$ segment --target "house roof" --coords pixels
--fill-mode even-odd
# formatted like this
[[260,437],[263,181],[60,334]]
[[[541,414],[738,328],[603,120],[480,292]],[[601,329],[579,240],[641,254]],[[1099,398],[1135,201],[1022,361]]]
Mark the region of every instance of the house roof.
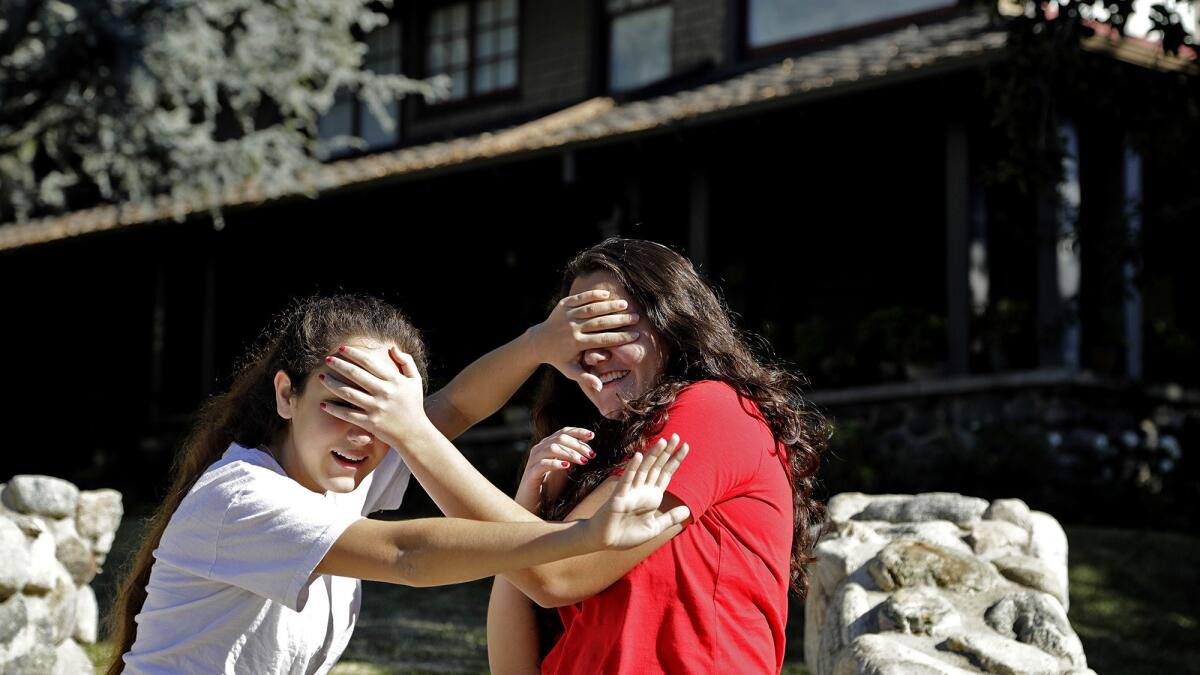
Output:
[[[312,192],[323,193],[424,176],[433,172],[471,167],[491,161],[507,161],[700,124],[822,97],[845,94],[873,84],[971,67],[1000,52],[1006,43],[1004,30],[991,24],[986,14],[976,12],[921,26],[916,25],[774,62],[713,83],[643,100],[620,103],[609,97],[597,97],[515,127],[323,164],[311,180]],[[0,225],[0,251],[130,226],[185,217],[208,209],[207,205],[180,204],[165,196],[149,204],[105,205],[23,223]],[[223,197],[221,207],[228,210],[302,195],[298,194],[267,194],[250,184]]]

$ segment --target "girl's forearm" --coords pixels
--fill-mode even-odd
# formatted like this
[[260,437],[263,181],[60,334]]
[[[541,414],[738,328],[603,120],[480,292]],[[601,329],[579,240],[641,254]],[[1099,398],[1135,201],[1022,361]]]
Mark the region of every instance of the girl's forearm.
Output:
[[414,586],[435,586],[470,581],[595,551],[600,548],[589,531],[588,520],[568,523],[494,523],[448,518],[436,518],[392,523],[393,543],[398,552],[396,562],[401,582]]
[[538,673],[539,638],[534,605],[523,593],[499,575],[494,581],[488,607],[487,622],[487,639],[490,670],[494,675],[522,675]]
[[532,343],[531,333],[527,331],[522,335],[484,355],[469,365],[444,387],[426,399],[425,408],[427,416],[446,437],[452,439],[499,410],[541,364]]
[[446,516],[500,522],[543,522],[539,518],[515,502],[492,484],[432,425],[423,425],[419,428],[407,428],[384,439],[399,452],[418,481]]

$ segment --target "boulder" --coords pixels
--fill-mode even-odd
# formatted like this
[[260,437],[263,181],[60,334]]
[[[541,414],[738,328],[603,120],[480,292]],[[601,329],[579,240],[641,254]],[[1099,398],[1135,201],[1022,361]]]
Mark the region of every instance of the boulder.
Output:
[[975,554],[988,559],[1002,555],[1022,554],[1027,550],[1030,538],[1029,532],[1020,526],[1005,521],[987,520],[982,520],[972,524],[967,540]]
[[53,675],[92,675],[96,672],[87,654],[80,645],[71,640],[66,640],[55,649],[55,663],[52,671]]
[[1069,610],[1069,594],[1064,590],[1069,588],[1068,573],[1068,544],[1066,535],[1058,521],[1048,514],[1036,511],[1031,513],[1033,526],[1030,537],[1029,554],[1042,560],[1054,574],[1058,583],[1058,587],[1064,589],[1063,606]]
[[936,586],[947,590],[970,593],[985,591],[995,586],[1000,577],[994,567],[976,558],[916,540],[903,539],[887,544],[866,568],[880,589],[891,592],[900,588],[918,586]]
[[1088,666],[1080,639],[1071,627],[1066,614],[1061,605],[1047,594],[1033,592],[1015,592],[1004,596],[987,610],[984,616],[985,622],[1002,636],[1015,639],[1038,648],[1047,653],[1068,660],[1073,668],[1084,669]]
[[1061,603],[1065,604],[1067,597],[1066,589],[1062,587],[1056,574],[1041,559],[1027,556],[1005,556],[992,560],[998,571],[1006,578],[1014,582],[1033,589],[1047,593],[1053,596]]
[[1007,522],[1019,526],[1027,532],[1031,532],[1033,528],[1032,512],[1026,504],[1021,499],[997,499],[991,503],[983,515],[984,520]]
[[833,672],[837,657],[841,650],[861,634],[868,632],[868,620],[866,616],[871,606],[865,590],[859,585],[849,582],[842,586],[829,604],[821,633],[819,649],[816,660],[816,675],[829,675]]
[[24,594],[39,596],[50,592],[53,588],[55,577],[55,571],[61,567],[56,558],[56,546],[52,532],[47,531],[37,536],[29,546],[29,561],[28,576],[23,589]]
[[967,675],[972,672],[942,661],[919,650],[906,645],[891,637],[878,634],[869,634],[858,637],[843,654],[832,675]]
[[103,490],[84,491],[80,493],[76,513],[76,523],[78,532],[82,537],[95,541],[107,534],[111,536],[117,529],[123,516],[122,497],[119,491],[107,489]]
[[901,499],[882,499],[874,500],[852,518],[856,520],[876,520],[896,523],[944,520],[960,524],[966,524],[979,520],[989,505],[987,501],[954,493],[927,493]]
[[98,605],[95,593],[90,585],[82,585],[76,591],[76,615],[75,629],[72,636],[75,641],[85,644],[95,644],[98,638]]
[[90,583],[97,573],[97,566],[90,546],[80,538],[72,534],[64,537],[57,542],[56,549],[56,556],[59,561],[70,574],[76,585],[84,585]]
[[953,522],[941,520],[932,520],[921,522],[894,524],[879,524],[873,528],[877,533],[889,540],[904,538],[915,539],[960,553],[969,554],[973,551],[963,539],[965,531]]
[[25,597],[17,593],[0,604],[0,644],[10,642],[28,623]]
[[0,601],[5,599],[22,589],[28,582],[31,563],[30,552],[26,537],[19,527],[4,516],[0,515]]
[[880,631],[897,631],[909,634],[937,636],[947,635],[959,630],[962,624],[961,616],[951,603],[941,596],[936,589],[928,587],[902,588],[893,593],[880,607],[878,615]]
[[1041,650],[1013,640],[977,633],[964,633],[946,639],[939,647],[967,656],[972,663],[986,672],[1001,675],[1057,675],[1060,670],[1058,660]]
[[22,513],[46,516],[53,518],[63,518],[75,515],[79,497],[79,489],[68,481],[48,476],[30,475],[17,475],[12,478],[0,495],[4,505],[13,510]]

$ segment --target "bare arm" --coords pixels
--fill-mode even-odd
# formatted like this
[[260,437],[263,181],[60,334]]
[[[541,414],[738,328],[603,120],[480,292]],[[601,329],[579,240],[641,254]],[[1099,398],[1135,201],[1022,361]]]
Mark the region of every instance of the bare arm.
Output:
[[448,384],[425,401],[425,411],[430,421],[447,439],[454,439],[477,423],[498,411],[542,363],[550,364],[569,378],[586,386],[599,386],[599,380],[584,371],[578,362],[579,353],[589,348],[615,346],[637,340],[638,333],[620,330],[636,323],[639,317],[623,312],[627,307],[626,300],[606,301],[609,291],[592,290],[564,298],[558,302],[546,320],[530,328],[517,338],[485,355],[468,366]]
[[471,581],[509,570],[588,552],[598,548],[594,535],[589,535],[587,521],[568,523],[493,523],[447,518],[392,522],[363,519],[352,524],[339,538],[317,567],[319,573],[424,587]]
[[487,639],[490,670],[495,675],[513,675],[538,673],[539,638],[534,605],[522,592],[502,577],[498,576],[494,580],[489,602],[487,618]]

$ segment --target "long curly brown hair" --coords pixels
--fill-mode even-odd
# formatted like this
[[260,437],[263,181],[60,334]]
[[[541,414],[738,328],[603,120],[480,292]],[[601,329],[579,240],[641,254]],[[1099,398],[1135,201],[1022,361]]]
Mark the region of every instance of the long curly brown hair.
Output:
[[123,656],[135,642],[137,626],[135,618],[144,605],[156,548],[174,512],[205,470],[222,456],[232,442],[251,448],[277,442],[289,423],[276,413],[273,377],[280,370],[287,374],[297,395],[302,393],[308,377],[340,343],[355,336],[391,341],[413,357],[424,379],[426,365],[425,346],[419,333],[399,310],[380,299],[359,295],[314,296],[296,301],[274,318],[241,361],[228,391],[210,399],[202,408],[191,433],[182,446],[174,464],[171,485],[164,500],[148,523],[146,536],[121,585],[108,626],[114,649],[107,675],[121,674],[124,666]]
[[666,411],[684,387],[703,380],[723,381],[757,406],[775,438],[784,449],[793,495],[794,531],[790,570],[790,588],[802,597],[807,591],[806,565],[812,560],[813,525],[823,522],[825,509],[813,496],[815,476],[832,429],[825,418],[804,399],[800,391],[807,381],[773,360],[765,340],[736,328],[732,316],[715,289],[701,277],[689,260],[665,246],[650,241],[610,238],[578,254],[566,267],[557,299],[567,295],[575,278],[595,272],[608,272],[642,306],[642,316],[664,340],[668,354],[662,375],[648,391],[625,404],[625,412],[618,421],[604,418],[573,383],[552,370],[545,373],[533,409],[534,438],[543,438],[566,425],[591,424],[596,433],[597,457],[585,466],[574,468],[559,500],[542,504],[542,517],[560,520],[662,427]]

